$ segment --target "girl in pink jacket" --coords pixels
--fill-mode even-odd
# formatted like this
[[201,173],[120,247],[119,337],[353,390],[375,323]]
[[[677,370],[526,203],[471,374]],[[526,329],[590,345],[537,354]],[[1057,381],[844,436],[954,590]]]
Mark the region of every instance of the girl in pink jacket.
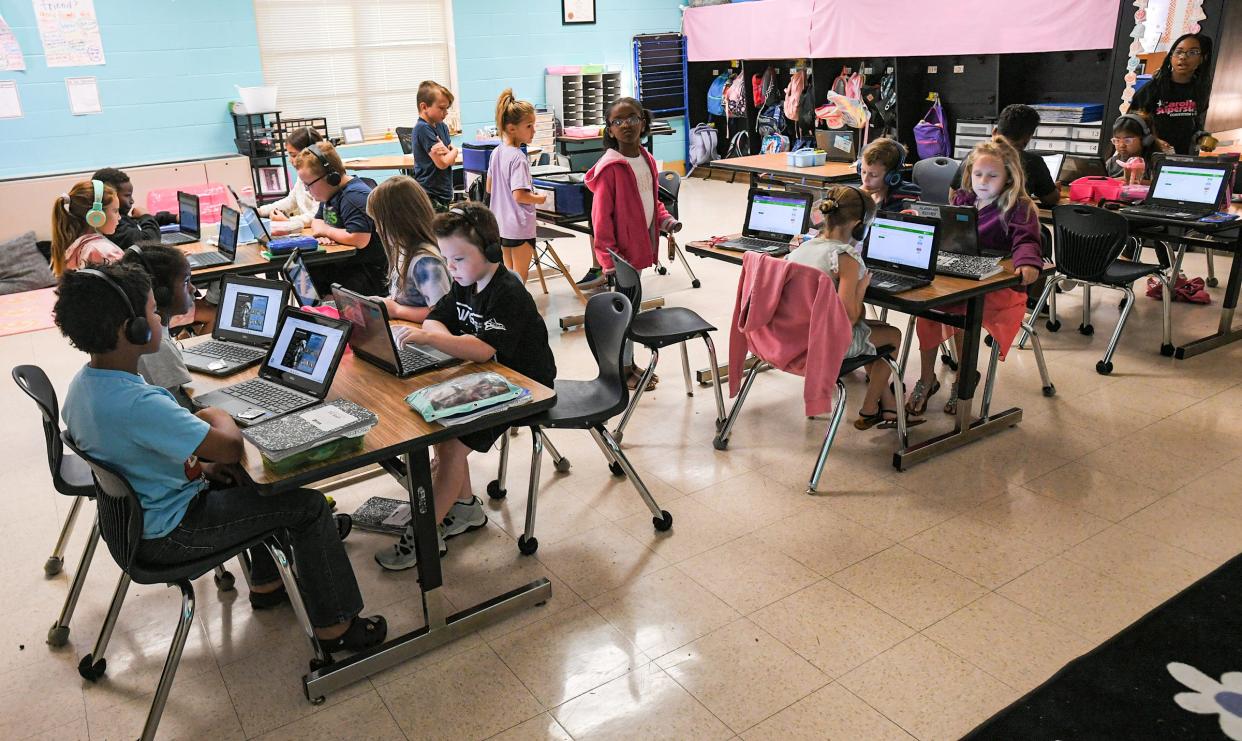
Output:
[[[608,250],[613,250],[639,271],[655,263],[659,232],[676,233],[683,226],[670,215],[658,198],[658,178],[654,158],[642,147],[642,140],[651,127],[651,115],[636,99],[625,97],[617,100],[606,112],[606,125],[603,138],[606,153],[586,174],[585,184],[593,193],[592,220],[594,257],[607,275],[611,275],[615,269]],[[629,342],[625,356],[630,368],[632,388],[643,371],[633,366]]]

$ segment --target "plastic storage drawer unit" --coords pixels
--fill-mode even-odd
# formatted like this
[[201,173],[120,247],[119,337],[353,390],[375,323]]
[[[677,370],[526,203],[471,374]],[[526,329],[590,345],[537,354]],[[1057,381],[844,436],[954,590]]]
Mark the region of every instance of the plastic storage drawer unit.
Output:
[[546,203],[539,206],[540,210],[564,216],[578,216],[587,212],[589,202],[583,173],[565,173],[533,177],[532,182],[538,192],[547,193],[549,197]]

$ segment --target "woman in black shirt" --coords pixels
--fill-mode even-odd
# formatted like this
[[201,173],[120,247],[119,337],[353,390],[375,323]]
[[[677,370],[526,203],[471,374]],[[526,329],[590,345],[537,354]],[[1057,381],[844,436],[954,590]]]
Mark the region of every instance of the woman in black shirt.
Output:
[[1168,142],[1178,154],[1191,155],[1196,144],[1205,152],[1215,148],[1215,140],[1203,129],[1211,88],[1212,60],[1212,41],[1207,35],[1195,33],[1179,36],[1151,81],[1136,93],[1131,103],[1131,108],[1148,112],[1155,118],[1155,127],[1161,138]]

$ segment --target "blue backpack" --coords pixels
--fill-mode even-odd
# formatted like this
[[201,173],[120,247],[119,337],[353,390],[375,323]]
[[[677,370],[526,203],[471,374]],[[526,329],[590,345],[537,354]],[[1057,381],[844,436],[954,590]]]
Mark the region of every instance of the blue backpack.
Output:
[[729,72],[723,72],[714,79],[709,87],[707,95],[707,110],[709,115],[718,116],[725,116],[724,97],[727,86],[731,76]]

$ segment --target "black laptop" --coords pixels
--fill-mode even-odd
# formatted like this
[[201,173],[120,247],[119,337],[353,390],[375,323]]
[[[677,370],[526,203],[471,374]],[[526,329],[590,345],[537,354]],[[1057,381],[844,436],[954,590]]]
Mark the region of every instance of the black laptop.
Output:
[[1059,171],[1051,173],[1058,184],[1067,185],[1082,177],[1101,177],[1107,175],[1107,169],[1104,160],[1095,156],[1086,156],[1066,155],[1061,164]]
[[179,191],[177,195],[178,201],[178,223],[175,231],[166,232],[161,234],[160,243],[166,245],[179,245],[188,244],[200,241],[201,237],[200,220],[200,209],[199,196]]
[[978,211],[972,206],[954,206],[915,202],[911,208],[921,216],[938,219],[939,247],[936,263],[936,273],[979,280],[998,274],[1002,270],[999,264],[1004,254],[982,250],[978,234]]
[[222,277],[219,300],[211,341],[188,346],[182,354],[188,369],[219,376],[230,375],[262,360],[275,335],[280,311],[288,302],[291,288],[283,282],[229,274]]
[[[287,258],[281,269],[281,275],[292,289],[294,298],[299,306],[304,307],[320,306],[324,304],[299,251],[293,251]],[[333,305],[332,301],[327,303]]]
[[199,408],[212,406],[226,410],[241,426],[249,426],[265,420],[314,405],[326,398],[352,329],[350,322],[286,306],[281,309],[274,341],[260,367],[258,377],[195,397],[194,402]]
[[399,377],[405,377],[460,363],[459,359],[428,346],[409,344],[398,347],[393,336],[386,304],[382,301],[363,296],[334,283],[332,290],[340,317],[347,320],[354,326],[348,342],[357,356]]
[[717,244],[719,248],[736,251],[757,251],[776,256],[789,253],[792,237],[806,233],[809,226],[811,204],[813,197],[810,193],[751,189],[748,194],[747,214],[742,236]]
[[227,206],[221,206],[219,231],[216,241],[217,249],[188,253],[186,257],[192,270],[231,264],[235,260],[238,240],[240,214],[235,210]]
[[863,259],[872,276],[870,287],[893,293],[897,293],[929,285],[935,277],[938,248],[938,219],[900,213],[880,212],[873,220],[863,246]]
[[1125,214],[1178,221],[1196,221],[1213,213],[1218,209],[1226,185],[1232,175],[1233,168],[1230,163],[1207,161],[1200,162],[1166,157],[1158,162],[1147,197],[1141,205],[1122,207],[1121,212]]

